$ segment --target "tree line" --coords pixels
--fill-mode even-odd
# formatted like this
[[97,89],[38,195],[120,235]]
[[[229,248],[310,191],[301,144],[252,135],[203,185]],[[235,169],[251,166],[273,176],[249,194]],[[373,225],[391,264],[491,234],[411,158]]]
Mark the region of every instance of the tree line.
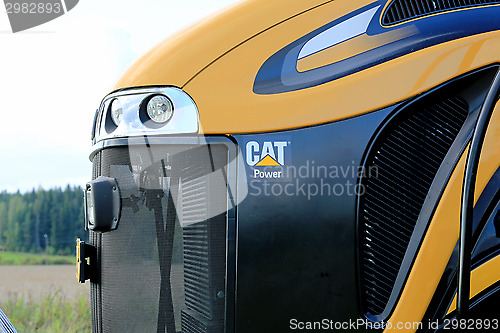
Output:
[[83,194],[81,187],[72,187],[68,186],[64,189],[58,188],[48,190],[40,189],[25,193],[8,193],[4,191],[0,193],[0,250],[28,252],[39,252],[46,251],[51,254],[73,254],[75,247],[75,239],[79,237],[85,240],[84,221]]

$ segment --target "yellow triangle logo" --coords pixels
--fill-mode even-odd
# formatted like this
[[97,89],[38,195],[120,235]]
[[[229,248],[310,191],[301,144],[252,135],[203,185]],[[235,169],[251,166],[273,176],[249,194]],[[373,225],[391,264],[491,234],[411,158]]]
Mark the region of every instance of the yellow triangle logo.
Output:
[[267,155],[256,164],[255,166],[281,166],[278,162],[269,155]]

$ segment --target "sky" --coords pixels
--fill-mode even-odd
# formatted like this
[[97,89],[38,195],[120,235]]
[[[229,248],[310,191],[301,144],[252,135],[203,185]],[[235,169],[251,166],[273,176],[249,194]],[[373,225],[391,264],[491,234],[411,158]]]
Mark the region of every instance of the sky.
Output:
[[239,0],[143,0],[139,1],[123,0],[80,0],[77,6],[66,14],[52,21],[25,31],[13,34],[4,7],[0,3],[0,191],[24,192],[41,187],[46,189],[71,185],[83,185],[91,178],[91,163],[88,157],[91,150],[90,134],[94,113],[103,97],[111,91],[116,81],[133,62],[164,39],[203,18],[234,4]]

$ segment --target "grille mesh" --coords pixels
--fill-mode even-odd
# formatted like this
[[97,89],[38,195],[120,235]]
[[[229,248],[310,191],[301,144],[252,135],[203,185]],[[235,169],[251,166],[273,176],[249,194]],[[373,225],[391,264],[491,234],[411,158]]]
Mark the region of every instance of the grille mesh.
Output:
[[380,315],[384,310],[388,302],[417,220],[432,182],[444,158],[464,123],[468,113],[468,105],[462,98],[451,97],[426,105],[405,110],[396,117],[381,134],[372,147],[365,164],[368,176],[362,180],[366,190],[360,201],[359,217],[360,271],[362,300],[365,311],[374,316]]
[[464,8],[481,6],[493,4],[500,4],[500,0],[394,0],[387,8],[383,15],[382,22],[383,25],[390,25],[399,23],[419,17],[441,12]]
[[[95,267],[96,271],[95,274],[90,281],[91,309],[92,325],[92,333],[99,333],[102,331],[101,324],[101,307],[99,301],[101,298],[99,278],[100,276],[100,265],[96,264]],[[101,152],[99,152],[93,157],[92,172],[92,180],[94,180],[101,175]],[[89,234],[89,243],[98,249],[100,245],[100,235],[91,231]],[[100,261],[100,252],[97,252],[97,263],[101,262]]]
[[[167,145],[136,148],[132,147],[107,148],[99,153],[93,160],[93,179],[101,175],[116,178],[119,186],[122,203],[121,216],[117,230],[101,234],[91,232],[91,241],[98,249],[99,260],[102,270],[91,286],[92,297],[93,331],[101,333],[124,332],[165,332],[161,328],[169,318],[174,318],[174,327],[167,323],[166,331],[194,333],[224,332],[226,246],[226,233],[227,207],[227,179],[217,176],[213,171],[227,165],[227,147],[223,145],[202,146]],[[155,180],[161,188],[143,188],[142,176],[146,168],[150,169],[148,179]],[[161,266],[164,259],[159,253],[159,244],[171,251],[168,256],[169,267]],[[172,198],[176,204],[178,220],[169,203]],[[162,220],[157,220],[156,215],[163,216]],[[168,229],[174,232],[169,236]],[[159,192],[161,200],[156,199]]]

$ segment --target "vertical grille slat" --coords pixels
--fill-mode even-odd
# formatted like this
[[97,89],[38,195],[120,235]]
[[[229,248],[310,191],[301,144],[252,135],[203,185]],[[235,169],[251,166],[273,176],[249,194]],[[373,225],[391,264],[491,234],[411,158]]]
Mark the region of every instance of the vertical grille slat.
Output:
[[227,194],[225,183],[223,189],[211,175],[213,165],[198,165],[188,162],[182,173],[188,175],[182,179],[180,186],[180,204],[182,208],[182,218],[183,230],[182,234],[183,244],[185,299],[185,307],[182,311],[182,332],[197,333],[207,333],[223,331],[224,329],[220,322],[212,321],[224,315],[224,300],[217,296],[221,292],[225,292],[225,275],[226,216],[214,214],[213,210],[218,204],[213,200],[222,193]]
[[[358,210],[358,223],[360,280],[363,310],[372,316],[380,316],[387,306],[406,252],[430,187],[446,155],[468,116],[469,107],[466,101],[458,97],[451,97],[438,100],[430,101],[426,104],[420,103],[402,110],[381,132],[372,146],[364,165],[377,168],[377,177],[367,177],[360,180],[365,187],[365,194],[360,198]],[[415,11],[425,8],[423,1],[420,7],[414,6]]]
[[484,6],[487,5],[500,4],[500,0],[470,0],[468,1],[462,0],[394,0],[388,6],[382,16],[382,25],[391,25],[411,20],[417,18],[436,13],[450,11],[463,8]]

